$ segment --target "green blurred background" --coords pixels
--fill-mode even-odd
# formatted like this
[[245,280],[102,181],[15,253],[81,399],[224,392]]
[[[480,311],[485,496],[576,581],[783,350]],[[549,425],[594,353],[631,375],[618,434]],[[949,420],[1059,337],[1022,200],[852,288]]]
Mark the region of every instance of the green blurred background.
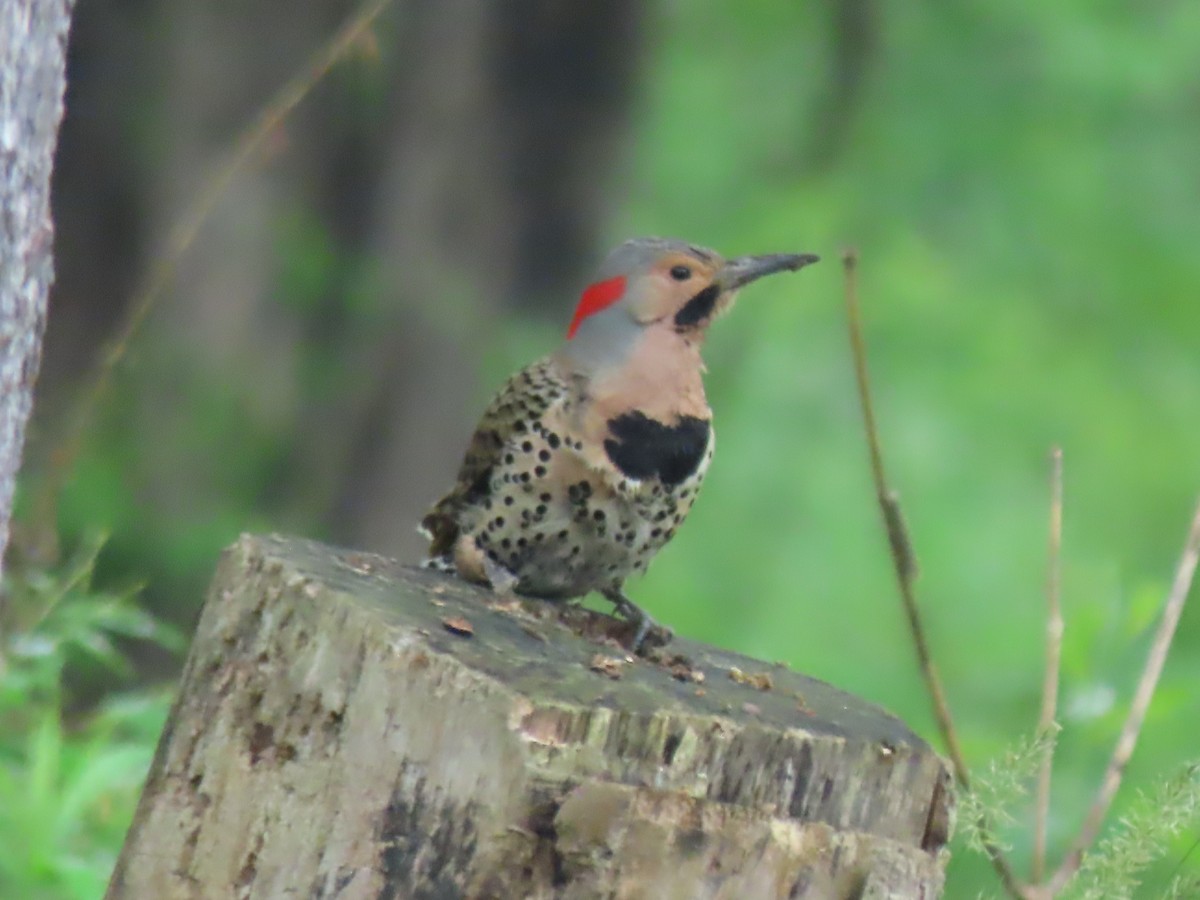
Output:
[[[637,233],[677,236],[730,253],[816,251],[827,261],[797,276],[764,281],[713,332],[706,352],[720,451],[689,523],[630,594],[682,634],[790,665],[877,702],[935,740],[874,505],[841,307],[840,248],[862,251],[861,288],[882,435],[922,564],[921,588],[932,644],[973,765],[1033,731],[1040,693],[1050,446],[1065,451],[1064,670],[1050,858],[1073,838],[1119,728],[1200,487],[1200,252],[1200,5],[1183,0],[1142,4],[969,0],[940,4],[886,4],[880,0],[554,3],[396,2],[361,46],[314,91],[222,198],[121,368],[56,510],[64,549],[102,528],[110,534],[96,573],[98,585],[146,584],[139,601],[157,616],[190,629],[219,551],[244,530],[286,530],[416,560],[418,514],[449,483],[474,420],[501,379],[559,342],[579,290],[608,246]],[[202,189],[235,136],[353,7],[347,4],[199,4],[185,0],[80,0],[70,50],[70,84],[56,182],[59,272],[23,489],[25,529],[68,411],[185,204]],[[1200,754],[1200,616],[1187,612],[1120,798],[1124,800]],[[950,865],[950,899],[995,888],[987,862],[959,847]],[[132,647],[143,681],[175,677],[183,657]],[[1157,896],[1196,835],[1186,836],[1148,880],[1145,896]],[[1028,828],[1009,835],[1021,868],[1028,866]]]

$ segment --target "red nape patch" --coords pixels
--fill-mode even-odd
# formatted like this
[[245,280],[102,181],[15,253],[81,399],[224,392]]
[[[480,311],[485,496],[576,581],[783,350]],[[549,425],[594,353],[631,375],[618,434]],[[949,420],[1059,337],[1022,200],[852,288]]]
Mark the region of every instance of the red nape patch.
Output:
[[619,276],[593,284],[584,290],[567,333],[567,338],[572,339],[584,319],[605,309],[620,300],[625,291],[626,281],[625,276]]

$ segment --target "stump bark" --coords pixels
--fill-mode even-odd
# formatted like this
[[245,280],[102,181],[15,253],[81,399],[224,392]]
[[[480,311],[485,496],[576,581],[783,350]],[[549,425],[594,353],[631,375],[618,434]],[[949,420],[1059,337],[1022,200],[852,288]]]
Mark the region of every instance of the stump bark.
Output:
[[680,898],[934,898],[940,895],[953,804],[949,772],[941,759],[897,719],[843,692],[792,671],[681,639],[643,659],[631,659],[617,644],[625,624],[581,608],[504,601],[451,578],[296,539],[245,536],[224,555],[195,635],[179,695],[162,737],[140,804],[109,887],[108,898]]

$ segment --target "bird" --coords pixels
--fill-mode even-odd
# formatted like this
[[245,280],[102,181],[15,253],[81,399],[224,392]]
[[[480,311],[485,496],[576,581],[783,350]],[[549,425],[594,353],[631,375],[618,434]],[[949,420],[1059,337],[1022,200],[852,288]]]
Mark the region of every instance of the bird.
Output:
[[419,529],[431,541],[425,565],[505,593],[565,602],[597,591],[635,628],[630,647],[638,653],[652,629],[660,646],[673,636],[625,594],[627,578],[644,573],[653,557],[672,539],[692,507],[714,454],[714,429],[704,387],[701,349],[711,323],[731,309],[740,289],[765,275],[800,269],[819,260],[815,254],[749,255],[726,259],[711,249],[677,239],[645,237],[625,241],[606,256],[593,282],[582,291],[561,347],[513,375],[491,399],[470,439],[453,487],[424,515]]

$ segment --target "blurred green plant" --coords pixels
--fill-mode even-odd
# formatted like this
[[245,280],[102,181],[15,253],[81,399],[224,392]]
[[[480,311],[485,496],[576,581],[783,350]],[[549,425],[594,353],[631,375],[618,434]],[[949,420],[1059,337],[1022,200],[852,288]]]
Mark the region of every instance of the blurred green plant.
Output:
[[[1193,828],[1200,822],[1200,762],[1193,762],[1148,792],[1141,792],[1128,813],[1121,818],[1114,832],[1098,844],[1094,850],[1085,856],[1079,871],[1063,896],[1077,900],[1096,900],[1132,896],[1142,883],[1145,871],[1168,852],[1175,838]],[[1170,891],[1182,890],[1186,883],[1176,878]],[[1197,896],[1193,893],[1178,896]]]
[[1030,787],[1046,753],[1052,752],[1057,738],[1057,728],[1021,739],[1009,747],[999,756],[992,759],[974,775],[970,789],[960,789],[958,796],[958,826],[954,840],[975,852],[986,855],[990,844],[1008,853],[1013,848],[1003,840],[1003,831],[1017,826],[1016,806],[1028,797]]
[[109,679],[130,678],[134,672],[121,641],[146,641],[176,652],[185,644],[179,632],[161,623],[136,605],[137,588],[114,592],[96,589],[92,577],[103,539],[89,540],[60,570],[6,571],[7,619],[0,630],[0,898],[95,898],[103,893],[169,707],[170,693],[165,690],[131,690],[108,693],[96,708],[73,712],[77,691],[99,672]]
[[[1085,854],[1078,871],[1063,891],[1052,895],[1067,900],[1111,900],[1152,895],[1156,873],[1152,867],[1175,850],[1179,836],[1193,833],[1200,822],[1200,762],[1193,762],[1139,794],[1127,811],[1114,825],[1111,833]],[[1026,801],[1045,753],[1052,753],[1058,731],[1054,731],[1020,739],[976,772],[971,788],[958,792],[958,828],[953,840],[956,848],[988,857],[990,846],[1012,851],[1002,833],[1017,826],[1019,807]],[[1164,897],[1198,897],[1196,876],[1172,876]]]

